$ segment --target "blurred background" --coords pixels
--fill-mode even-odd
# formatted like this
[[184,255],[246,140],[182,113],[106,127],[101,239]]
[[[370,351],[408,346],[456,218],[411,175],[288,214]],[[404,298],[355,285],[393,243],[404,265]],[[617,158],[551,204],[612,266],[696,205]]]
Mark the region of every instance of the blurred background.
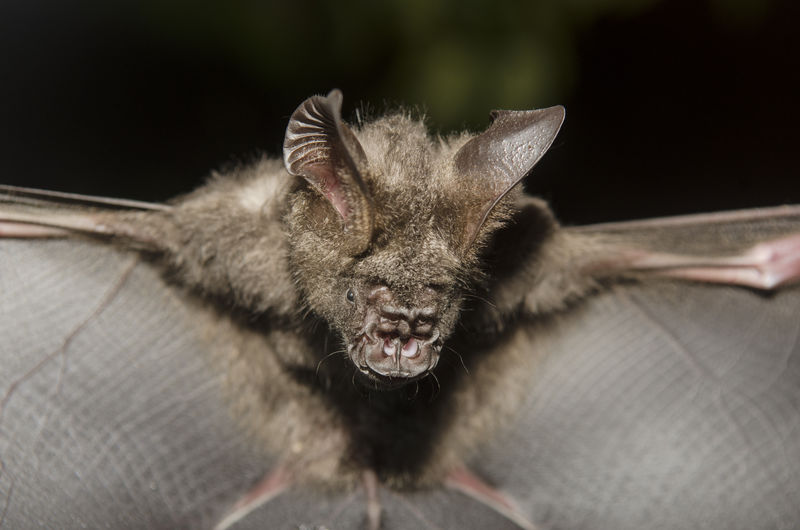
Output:
[[344,116],[352,119],[357,111],[375,115],[403,104],[424,111],[433,133],[485,128],[490,108],[525,109],[561,104],[567,107],[567,121],[553,148],[526,183],[529,190],[548,199],[568,224],[800,202],[799,149],[800,99],[800,10],[797,2],[772,0],[640,0],[446,1],[442,0],[229,2],[210,9],[197,2],[153,0],[93,2],[85,1],[3,0],[0,4],[0,182],[146,200],[161,200],[196,187],[211,170],[252,159],[264,151],[278,156],[287,119],[303,98],[338,87],[345,92]]

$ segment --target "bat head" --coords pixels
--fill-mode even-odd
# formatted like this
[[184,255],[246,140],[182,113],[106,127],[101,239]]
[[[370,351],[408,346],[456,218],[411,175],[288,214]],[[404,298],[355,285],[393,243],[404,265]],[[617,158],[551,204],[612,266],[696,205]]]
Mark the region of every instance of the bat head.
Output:
[[479,135],[432,140],[423,123],[400,114],[385,117],[352,130],[340,118],[342,94],[336,89],[326,97],[314,96],[301,104],[290,119],[284,144],[284,159],[288,173],[301,177],[292,191],[286,217],[292,271],[310,309],[342,337],[348,356],[361,373],[384,386],[394,387],[428,375],[438,362],[444,343],[455,328],[464,297],[481,278],[480,250],[514,212],[514,198],[510,192],[549,148],[565,116],[562,106],[532,111],[493,111],[491,127]]

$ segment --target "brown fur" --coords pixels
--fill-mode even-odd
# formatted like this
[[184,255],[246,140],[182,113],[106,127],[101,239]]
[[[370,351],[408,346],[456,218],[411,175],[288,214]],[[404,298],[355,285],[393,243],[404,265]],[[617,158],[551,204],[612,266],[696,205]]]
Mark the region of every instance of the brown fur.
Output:
[[[334,92],[326,98],[311,98],[297,109],[287,132],[286,165],[270,158],[210,180],[203,188],[175,200],[167,210],[99,214],[100,222],[122,245],[145,249],[163,260],[171,280],[217,303],[219,314],[209,330],[229,376],[232,400],[242,422],[303,479],[324,484],[350,482],[367,467],[397,487],[435,482],[467,459],[471,451],[511,415],[527,384],[519,376],[545,352],[535,351],[536,326],[515,326],[521,319],[544,318],[594,287],[576,265],[576,241],[585,236],[564,234],[543,202],[524,197],[517,184],[547,149],[564,115],[559,109],[498,114],[491,128],[481,135],[462,134],[446,138],[431,137],[423,123],[399,112],[351,129],[339,119],[340,94]],[[420,365],[399,357],[400,371],[367,361],[381,352],[393,339],[398,346],[418,341]],[[390,327],[375,340],[369,324]],[[406,315],[389,325],[387,311]]]

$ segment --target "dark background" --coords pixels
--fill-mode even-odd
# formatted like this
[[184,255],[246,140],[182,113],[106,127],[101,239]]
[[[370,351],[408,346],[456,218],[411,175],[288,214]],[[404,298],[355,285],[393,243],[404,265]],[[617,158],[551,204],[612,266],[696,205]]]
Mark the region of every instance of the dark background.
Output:
[[138,1],[134,2],[58,2],[3,0],[0,13],[0,182],[146,200],[162,200],[198,185],[211,169],[251,159],[262,151],[278,155],[287,118],[304,97],[338,87],[344,90],[346,118],[359,109],[375,114],[403,103],[424,110],[434,132],[484,128],[491,108],[525,109],[563,103],[567,108],[567,121],[553,148],[527,182],[528,190],[548,198],[562,219],[573,223],[800,202],[797,167],[800,114],[800,11],[794,2],[743,0],[555,0],[542,2],[402,0],[381,2],[243,2],[210,9],[193,2]]

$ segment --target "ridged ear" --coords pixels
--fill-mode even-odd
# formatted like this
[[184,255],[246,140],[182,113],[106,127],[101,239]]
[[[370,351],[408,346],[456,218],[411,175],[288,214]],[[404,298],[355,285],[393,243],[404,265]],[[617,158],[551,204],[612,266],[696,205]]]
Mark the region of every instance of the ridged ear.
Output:
[[367,159],[362,147],[353,133],[341,119],[342,92],[334,89],[326,97],[314,96],[304,101],[291,116],[286,132],[283,150],[285,166],[290,174],[303,177],[325,197],[342,218],[348,249],[353,256],[365,251],[372,238],[374,219],[374,209],[371,197],[361,174],[367,170]]
[[464,233],[465,250],[472,245],[487,217],[498,202],[519,182],[527,175],[552,144],[564,120],[565,110],[561,105],[549,108],[527,111],[492,111],[490,115],[492,121],[489,129],[469,140],[456,154],[454,160],[455,168],[466,180],[469,189],[478,194],[476,202],[479,206],[471,212]]

